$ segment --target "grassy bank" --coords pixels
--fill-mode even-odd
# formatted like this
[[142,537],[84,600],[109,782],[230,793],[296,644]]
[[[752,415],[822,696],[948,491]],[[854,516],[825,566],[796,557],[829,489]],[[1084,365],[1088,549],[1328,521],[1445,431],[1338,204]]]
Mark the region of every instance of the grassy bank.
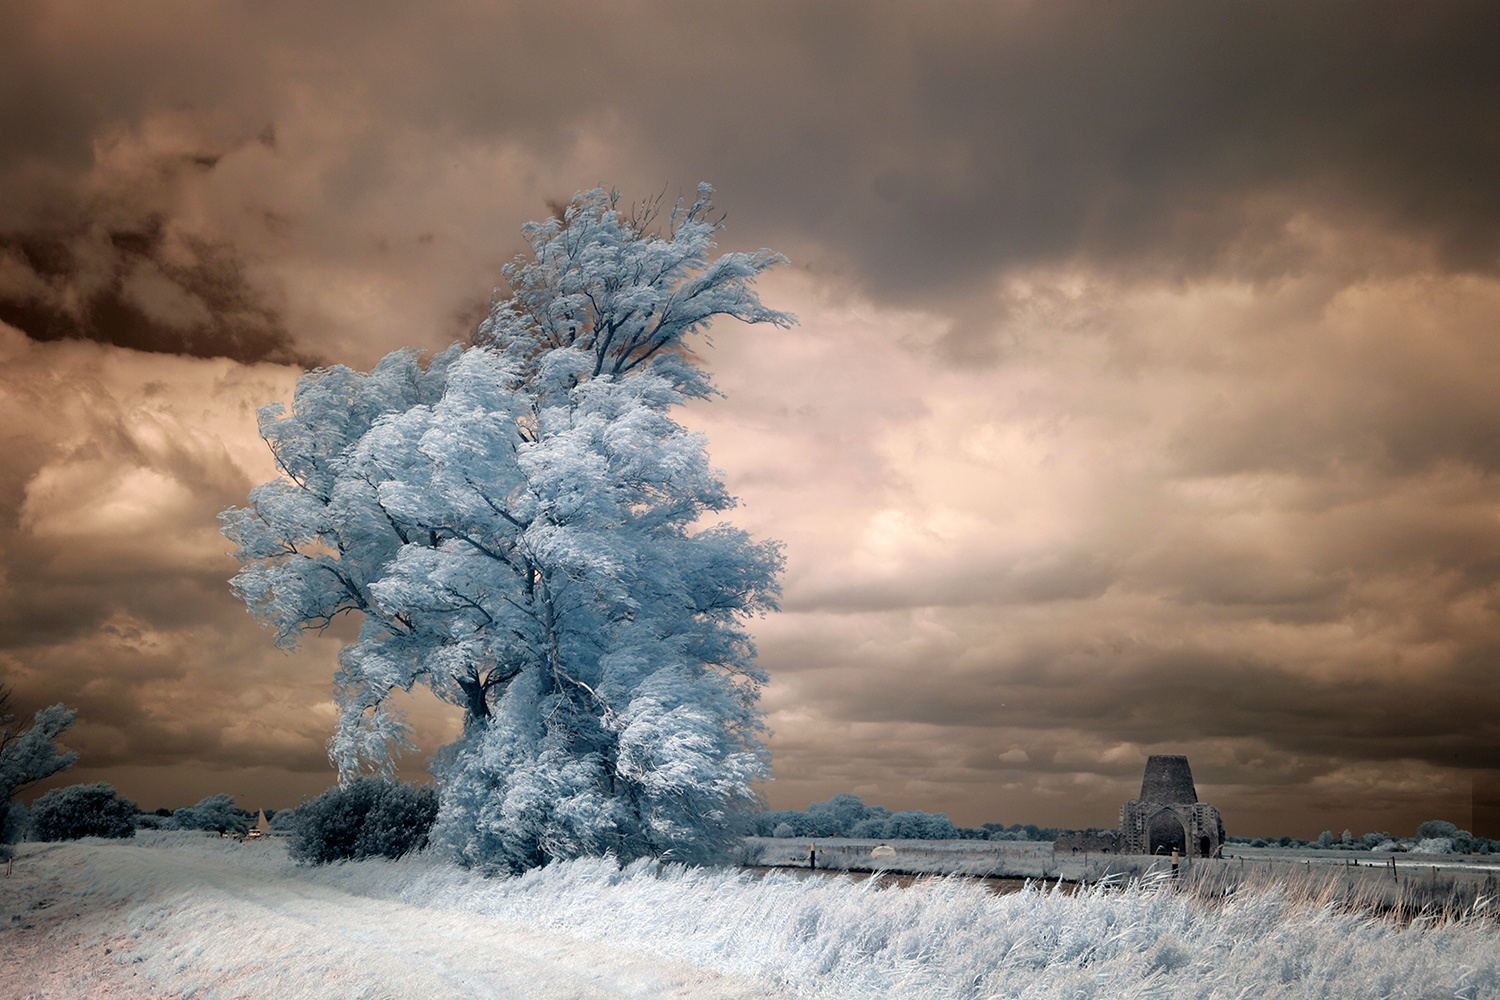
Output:
[[[1197,865],[1178,878],[995,895],[964,879],[930,879],[902,889],[844,878],[799,878],[773,872],[758,880],[736,869],[696,869],[642,862],[621,869],[607,859],[558,863],[517,878],[485,878],[430,857],[300,868],[287,859],[283,845],[143,838],[140,842],[23,846],[19,864],[55,883],[57,899],[109,899],[90,933],[125,942],[110,956],[163,986],[199,997],[381,998],[398,995],[562,997],[618,994],[584,990],[577,975],[557,987],[516,993],[500,981],[533,983],[558,961],[608,984],[645,981],[651,961],[671,970],[681,990],[617,995],[727,996],[726,983],[745,995],[870,1000],[974,1000],[1150,997],[1381,998],[1500,1000],[1500,924],[1470,915],[1402,921],[1349,911],[1305,886],[1253,881],[1254,871]],[[728,979],[698,987],[684,967]]]

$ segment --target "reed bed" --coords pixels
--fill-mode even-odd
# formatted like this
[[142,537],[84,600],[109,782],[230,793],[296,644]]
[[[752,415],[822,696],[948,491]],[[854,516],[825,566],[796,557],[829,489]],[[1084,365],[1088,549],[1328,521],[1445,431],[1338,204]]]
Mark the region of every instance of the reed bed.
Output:
[[1397,871],[1383,867],[1333,865],[1311,866],[1219,863],[1199,864],[1185,868],[1175,882],[1177,891],[1185,892],[1210,905],[1246,893],[1279,892],[1305,906],[1336,909],[1340,912],[1386,918],[1406,925],[1412,922],[1439,923],[1471,921],[1500,922],[1500,887],[1495,876],[1467,878],[1434,872],[1430,876],[1414,865]]

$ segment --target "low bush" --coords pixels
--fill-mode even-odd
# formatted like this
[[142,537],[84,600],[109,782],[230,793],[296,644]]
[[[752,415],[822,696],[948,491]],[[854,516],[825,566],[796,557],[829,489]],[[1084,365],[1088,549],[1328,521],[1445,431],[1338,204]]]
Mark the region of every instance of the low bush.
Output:
[[366,777],[332,789],[297,808],[290,854],[298,862],[316,864],[381,856],[394,859],[426,846],[428,834],[437,813],[437,794],[430,786],[416,787],[397,782]]
[[34,840],[47,841],[73,840],[88,836],[112,838],[127,838],[135,835],[135,817],[139,810],[134,802],[119,797],[115,788],[106,782],[69,786],[47,792],[33,803],[30,818],[30,835]]

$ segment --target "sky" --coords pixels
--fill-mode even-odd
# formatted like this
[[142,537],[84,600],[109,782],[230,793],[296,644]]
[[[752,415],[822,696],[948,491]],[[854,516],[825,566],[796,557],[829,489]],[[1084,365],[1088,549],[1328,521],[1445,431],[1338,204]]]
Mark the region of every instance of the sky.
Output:
[[[724,251],[771,247],[791,260],[758,283],[765,304],[799,315],[789,330],[721,322],[702,354],[725,396],[684,411],[741,502],[733,523],[786,544],[782,611],[754,622],[775,768],[767,803],[792,809],[846,790],[889,808],[946,812],[955,822],[1113,827],[1152,753],[1187,753],[1201,799],[1219,807],[1230,835],[1396,832],[1437,817],[1500,838],[1500,640],[1500,61],[1500,5],[1360,2],[604,3],[392,2],[312,5],[144,0],[126,6],[23,0],[0,5],[0,674],[24,713],[63,700],[80,714],[64,741],[81,760],[49,785],[106,779],[148,809],[227,791],[248,808],[284,808],[331,785],[332,670],[350,621],[284,654],[228,589],[237,567],[216,517],[276,474],[254,417],[313,365],[373,366],[387,351],[467,340],[521,246],[519,227],[598,185],[631,201],[715,186]],[[426,754],[454,738],[457,717],[426,695],[408,701]]]

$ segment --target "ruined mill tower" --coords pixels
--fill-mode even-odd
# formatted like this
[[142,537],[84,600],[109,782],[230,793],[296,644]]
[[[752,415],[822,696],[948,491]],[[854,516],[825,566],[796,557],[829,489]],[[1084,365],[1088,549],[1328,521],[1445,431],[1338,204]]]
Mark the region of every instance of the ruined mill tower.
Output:
[[1223,818],[1214,806],[1199,802],[1187,757],[1182,755],[1153,755],[1148,758],[1143,779],[1140,797],[1125,803],[1120,810],[1120,849],[1122,853],[1143,854],[1168,854],[1174,849],[1184,855],[1211,857],[1219,851],[1224,839]]

